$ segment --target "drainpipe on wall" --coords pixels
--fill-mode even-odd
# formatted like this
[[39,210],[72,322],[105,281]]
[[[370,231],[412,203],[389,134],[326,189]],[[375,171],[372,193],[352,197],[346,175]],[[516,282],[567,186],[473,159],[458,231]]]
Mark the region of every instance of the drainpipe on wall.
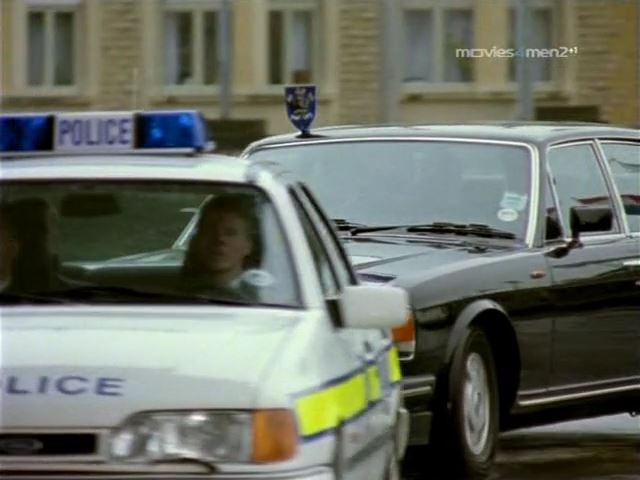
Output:
[[531,76],[530,60],[526,56],[526,50],[530,44],[529,11],[527,0],[516,0],[516,8],[515,12],[516,20],[516,49],[521,54],[515,57],[516,79],[518,87],[517,94],[517,115],[519,120],[527,121],[534,119],[534,109],[533,88]]
[[381,33],[380,38],[380,46],[381,56],[379,80],[380,84],[379,117],[383,123],[398,122],[398,115],[400,96],[400,68],[401,64],[397,54],[402,51],[398,42],[401,36],[398,13],[398,0],[379,0],[379,9]]
[[232,60],[233,56],[232,23],[232,14],[230,0],[223,0],[220,12],[220,27],[218,39],[220,58],[219,62],[220,94],[219,98],[220,106],[220,118],[227,119],[231,117],[232,97]]

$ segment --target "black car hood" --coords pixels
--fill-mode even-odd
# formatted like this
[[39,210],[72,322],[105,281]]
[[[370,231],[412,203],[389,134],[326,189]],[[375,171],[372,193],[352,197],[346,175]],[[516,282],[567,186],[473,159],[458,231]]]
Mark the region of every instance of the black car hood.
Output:
[[402,236],[369,235],[357,237],[344,237],[343,241],[346,251],[357,273],[362,279],[382,282],[393,280],[398,284],[409,282],[417,273],[422,281],[432,276],[439,276],[445,268],[449,272],[495,261],[496,257],[501,257],[517,248],[517,244],[481,246],[448,240],[444,241],[416,236]]

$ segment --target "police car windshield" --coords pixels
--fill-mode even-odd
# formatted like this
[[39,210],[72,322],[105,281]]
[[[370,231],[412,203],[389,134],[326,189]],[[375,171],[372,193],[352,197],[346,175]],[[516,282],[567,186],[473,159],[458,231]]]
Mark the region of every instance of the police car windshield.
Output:
[[[218,183],[136,182],[110,182],[93,180],[40,183],[3,183],[0,193],[0,303],[108,303],[146,304],[159,303],[246,305],[300,306],[297,282],[281,227],[273,206],[262,191],[253,187]],[[195,233],[183,247],[174,246],[175,239],[192,217],[195,208],[198,212]]]
[[531,157],[527,149],[522,147],[475,142],[420,141],[386,141],[350,141],[286,146],[257,150],[249,156],[253,160],[264,160],[278,162],[301,177],[315,193],[330,217],[344,219],[374,227],[378,225],[404,225],[427,224],[444,221],[459,224],[480,224],[511,233],[520,240],[525,236],[530,205]]

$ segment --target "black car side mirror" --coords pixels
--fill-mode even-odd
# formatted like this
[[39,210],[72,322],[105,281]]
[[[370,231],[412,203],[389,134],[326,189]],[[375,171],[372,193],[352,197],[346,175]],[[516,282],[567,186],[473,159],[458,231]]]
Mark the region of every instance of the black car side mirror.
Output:
[[570,208],[570,225],[572,237],[571,242],[572,247],[581,247],[580,234],[594,232],[607,232],[611,230],[613,225],[613,212],[610,206],[575,206]]

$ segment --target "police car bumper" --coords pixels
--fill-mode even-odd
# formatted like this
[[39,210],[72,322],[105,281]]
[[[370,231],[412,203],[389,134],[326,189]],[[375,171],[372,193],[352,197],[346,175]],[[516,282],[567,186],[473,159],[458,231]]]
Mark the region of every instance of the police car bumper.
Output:
[[95,468],[90,472],[85,472],[74,470],[41,471],[25,470],[3,470],[0,462],[0,479],[5,480],[59,480],[71,478],[75,480],[134,480],[139,478],[146,480],[201,480],[205,479],[226,480],[336,480],[335,475],[329,467],[314,467],[301,470],[282,472],[256,473],[223,472],[205,473],[195,473],[159,472],[155,473],[127,472],[119,472],[107,471]]

